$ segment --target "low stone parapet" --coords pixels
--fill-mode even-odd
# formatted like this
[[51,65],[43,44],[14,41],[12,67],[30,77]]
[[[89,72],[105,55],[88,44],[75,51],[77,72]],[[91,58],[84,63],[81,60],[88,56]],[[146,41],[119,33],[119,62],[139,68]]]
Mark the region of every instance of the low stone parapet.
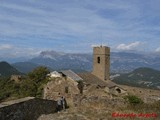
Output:
[[43,99],[31,97],[27,97],[25,98],[19,99],[6,102],[0,103],[0,120],[37,120],[38,117],[43,114],[47,114],[54,113],[56,110],[56,101]]

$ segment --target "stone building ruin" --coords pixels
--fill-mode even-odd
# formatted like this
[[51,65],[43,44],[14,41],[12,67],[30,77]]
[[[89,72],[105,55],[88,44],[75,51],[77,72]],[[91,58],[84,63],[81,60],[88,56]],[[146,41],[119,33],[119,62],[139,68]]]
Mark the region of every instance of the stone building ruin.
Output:
[[[110,48],[105,46],[97,46],[93,48],[93,68],[92,72],[86,72],[77,74],[70,70],[63,70],[59,72],[61,75],[61,77],[57,78],[54,79],[45,86],[44,91],[44,98],[47,99],[54,99],[56,100],[57,95],[58,97],[58,93],[60,93],[64,96],[70,99],[71,99],[78,94],[88,94],[88,92],[91,92],[91,88],[94,88],[93,92],[97,92],[98,89],[100,89],[104,91],[108,94],[121,95],[126,93],[126,90],[114,83],[110,80]],[[83,91],[80,91],[80,90],[78,86],[79,81],[84,84]]]

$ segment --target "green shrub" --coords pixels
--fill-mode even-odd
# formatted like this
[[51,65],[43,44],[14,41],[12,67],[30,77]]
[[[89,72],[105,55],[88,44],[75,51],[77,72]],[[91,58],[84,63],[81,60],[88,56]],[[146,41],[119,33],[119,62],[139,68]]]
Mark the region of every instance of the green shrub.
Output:
[[45,78],[46,80],[46,76],[49,72],[49,70],[45,67],[41,66],[36,68],[35,69],[28,73],[28,75],[29,79],[33,80],[37,83],[42,82]]
[[23,80],[20,85],[20,87],[19,92],[20,96],[24,97],[28,96],[32,96],[35,97],[36,96],[37,88],[36,83],[34,81],[30,80]]
[[125,96],[125,100],[126,98],[130,104],[133,105],[142,104],[143,102],[139,97],[132,95],[127,95],[129,96]]

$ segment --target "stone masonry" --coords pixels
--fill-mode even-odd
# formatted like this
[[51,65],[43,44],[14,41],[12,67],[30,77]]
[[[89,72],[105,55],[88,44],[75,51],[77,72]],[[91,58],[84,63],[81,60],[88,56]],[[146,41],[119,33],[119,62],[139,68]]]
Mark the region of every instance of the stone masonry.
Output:
[[105,46],[96,46],[98,47],[94,47],[93,50],[93,69],[92,74],[98,77],[99,79],[104,80],[109,80],[110,78],[110,74],[109,76],[110,70],[110,48]]
[[10,102],[5,102],[0,104],[0,120],[37,120],[40,115],[45,114],[50,114],[55,112],[56,110],[56,101],[50,100],[41,99],[32,97],[27,97],[25,98],[20,99],[9,101]]

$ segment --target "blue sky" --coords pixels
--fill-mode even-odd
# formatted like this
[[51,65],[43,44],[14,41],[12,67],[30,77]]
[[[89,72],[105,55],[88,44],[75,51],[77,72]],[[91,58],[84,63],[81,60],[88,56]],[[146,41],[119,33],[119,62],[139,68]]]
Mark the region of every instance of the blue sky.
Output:
[[128,51],[132,50],[150,52],[160,52],[160,0],[0,0],[0,57],[19,57],[26,56],[33,57],[38,54],[42,51],[47,50],[53,50],[67,52],[86,53],[92,51],[92,46],[101,44],[105,45],[110,46],[112,51]]

